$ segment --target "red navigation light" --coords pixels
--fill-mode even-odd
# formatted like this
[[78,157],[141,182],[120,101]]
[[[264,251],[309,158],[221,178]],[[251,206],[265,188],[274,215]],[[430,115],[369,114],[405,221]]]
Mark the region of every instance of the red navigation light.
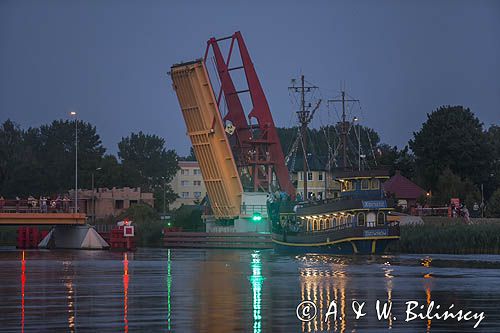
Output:
[[124,219],[124,225],[128,225],[129,223],[128,219]]

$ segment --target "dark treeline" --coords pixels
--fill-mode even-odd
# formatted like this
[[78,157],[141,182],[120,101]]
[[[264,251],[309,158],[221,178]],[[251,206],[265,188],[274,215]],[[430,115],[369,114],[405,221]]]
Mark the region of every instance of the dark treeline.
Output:
[[[500,126],[494,125],[486,128],[470,110],[461,106],[444,106],[426,115],[427,119],[413,136],[406,146],[401,149],[380,142],[380,136],[372,129],[354,124],[349,133],[349,152],[348,159],[350,164],[357,167],[358,137],[361,143],[361,152],[365,157],[364,168],[373,168],[380,166],[388,166],[393,174],[397,170],[431,193],[431,204],[437,205],[448,204],[451,197],[458,197],[468,205],[481,202],[481,186],[483,190],[488,215],[500,217]],[[334,125],[314,129],[308,131],[309,149],[311,153],[323,158],[326,164],[328,153],[338,147],[340,130]],[[279,128],[279,134],[285,154],[289,151],[297,134],[297,128]],[[301,155],[301,147],[297,155]]]
[[[35,128],[22,129],[9,119],[0,126],[0,195],[6,198],[46,195],[53,195],[66,192],[74,187],[75,167],[75,121],[60,120]],[[107,154],[94,125],[78,120],[78,188],[91,189],[91,174],[95,174],[95,187],[140,187],[145,191],[154,191],[156,198],[163,198],[163,187],[166,182],[167,200],[172,201],[176,197],[168,185],[177,170],[177,155],[174,150],[166,150],[164,139],[157,136],[141,133],[132,133],[118,142],[118,156]]]
[[[357,125],[353,126],[349,133],[349,163],[357,167],[358,137],[361,143],[361,152],[364,156],[364,168],[387,166],[393,171],[398,170],[431,193],[431,205],[448,204],[451,197],[458,197],[468,205],[481,200],[481,186],[483,190],[488,215],[500,217],[500,126],[494,125],[486,128],[470,110],[461,106],[444,106],[428,114],[422,126],[402,149],[382,143],[379,134],[373,129]],[[0,195],[6,198],[46,195],[66,192],[74,187],[75,121],[56,120],[49,124],[34,128],[23,129],[7,119],[0,127]],[[166,149],[164,139],[157,136],[141,133],[132,133],[118,142],[118,155],[106,154],[95,126],[85,122],[78,121],[78,138],[79,188],[91,188],[91,173],[95,174],[95,187],[140,187],[144,190],[154,192],[156,200],[163,200],[163,187],[166,183],[167,202],[172,202],[176,197],[168,184],[178,168],[177,159],[195,160],[193,150],[187,157],[178,157],[175,151]],[[326,161],[339,144],[338,125],[331,125],[316,129],[309,129],[308,139],[311,144],[309,151]],[[297,128],[279,128],[279,135],[285,155],[290,150],[297,135]],[[299,146],[296,153],[302,154]]]

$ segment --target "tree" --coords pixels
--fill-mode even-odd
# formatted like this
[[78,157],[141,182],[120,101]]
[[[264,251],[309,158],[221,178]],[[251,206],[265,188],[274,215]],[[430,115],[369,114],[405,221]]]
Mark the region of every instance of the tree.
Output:
[[376,160],[379,166],[385,166],[389,167],[390,173],[395,175],[395,171],[398,170],[406,177],[411,179],[415,179],[415,160],[413,155],[409,151],[408,145],[400,150],[395,146],[392,147],[386,144],[381,144],[377,147]]
[[105,154],[99,163],[100,170],[95,172],[95,187],[97,188],[104,187],[108,188],[117,187],[121,187],[126,186],[127,182],[124,173],[122,165],[117,160],[116,156],[109,154]]
[[488,181],[484,184],[484,188],[485,196],[488,197],[498,188],[500,187],[500,126],[496,125],[491,125],[486,134],[488,139],[488,142],[490,146],[492,159],[491,171],[489,175]]
[[480,193],[477,187],[468,179],[461,179],[461,177],[455,174],[447,167],[438,178],[434,195],[433,194],[432,204],[448,204],[451,198],[458,198],[470,208],[475,202],[480,203]]
[[21,150],[22,140],[22,132],[18,125],[8,119],[0,126],[0,189],[2,189],[0,195],[7,196],[11,196],[16,193],[14,184],[15,180],[15,172],[18,167],[21,160],[19,152]]
[[190,147],[190,151],[189,155],[183,157],[179,157],[179,160],[186,161],[197,161],[194,151],[193,147]]
[[414,133],[409,145],[415,155],[415,159],[418,176],[423,180],[427,188],[436,189],[436,183],[443,170],[450,168],[452,172],[463,178],[468,178],[477,184],[483,182],[487,179],[491,161],[490,148],[485,135],[482,124],[469,109],[461,106],[443,106],[427,115],[427,120],[419,131]]
[[[48,125],[43,125],[38,128],[32,128],[22,130],[8,119],[0,130],[0,179],[2,191],[6,196],[49,195],[64,192],[74,187],[75,155],[75,130],[74,123],[66,120],[57,120]],[[84,122],[78,121],[78,134],[79,188],[90,188],[90,174],[98,165],[105,151],[94,126]]]
[[[155,195],[155,203],[159,202],[163,203],[163,187],[166,187],[167,195],[167,203],[173,202],[176,197],[172,194],[173,192],[169,183],[178,170],[178,157],[174,150],[166,150],[165,145],[165,140],[155,135],[144,134],[142,131],[138,133],[132,133],[129,137],[123,138],[118,144],[119,151],[118,155],[122,162],[125,180],[129,181],[129,186],[136,187],[140,187],[146,191],[152,191]],[[160,206],[156,206],[156,209],[161,210],[163,205],[162,203]]]
[[488,202],[488,204],[486,208],[486,212],[488,217],[500,217],[500,188],[498,188],[491,196]]

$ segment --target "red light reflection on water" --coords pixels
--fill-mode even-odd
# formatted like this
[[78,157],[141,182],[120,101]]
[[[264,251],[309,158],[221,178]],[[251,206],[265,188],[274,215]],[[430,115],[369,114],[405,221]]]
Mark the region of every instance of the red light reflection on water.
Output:
[[124,333],[128,333],[128,317],[127,319],[128,313],[128,286],[129,282],[128,269],[128,258],[127,253],[124,253],[123,266],[123,278],[124,298]]
[[26,273],[25,253],[26,252],[22,251],[22,257],[21,265],[22,270],[21,273],[21,332],[24,333],[25,313],[25,293]]

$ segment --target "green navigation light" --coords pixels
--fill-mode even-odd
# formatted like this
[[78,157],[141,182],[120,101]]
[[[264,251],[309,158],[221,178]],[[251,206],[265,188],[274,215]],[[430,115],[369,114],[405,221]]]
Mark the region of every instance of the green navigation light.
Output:
[[252,216],[252,221],[254,222],[258,222],[262,221],[262,217],[261,213],[257,212],[254,212]]

